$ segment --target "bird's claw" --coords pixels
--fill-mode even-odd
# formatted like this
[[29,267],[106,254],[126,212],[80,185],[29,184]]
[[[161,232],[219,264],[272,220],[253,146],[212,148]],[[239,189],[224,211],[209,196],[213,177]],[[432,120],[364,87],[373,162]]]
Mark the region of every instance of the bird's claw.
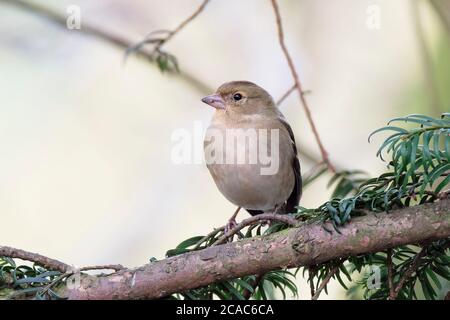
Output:
[[226,223],[224,231],[225,233],[226,234],[237,226],[237,223],[235,219],[229,219],[227,225]]

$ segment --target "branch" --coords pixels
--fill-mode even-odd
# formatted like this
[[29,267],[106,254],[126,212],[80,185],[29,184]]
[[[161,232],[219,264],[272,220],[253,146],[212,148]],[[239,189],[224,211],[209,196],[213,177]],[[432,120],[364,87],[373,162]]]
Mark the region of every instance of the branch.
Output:
[[411,13],[417,39],[420,54],[422,61],[425,91],[427,92],[430,100],[431,109],[435,115],[439,115],[442,111],[440,107],[442,105],[438,89],[436,78],[434,71],[433,60],[429,49],[426,40],[425,32],[422,23],[419,10],[419,4],[420,4],[418,0],[414,0],[410,2],[411,4]]
[[410,278],[413,274],[419,268],[423,261],[422,259],[426,254],[426,247],[424,247],[415,257],[413,261],[406,272],[404,273],[402,277],[399,281],[392,294],[390,297],[391,300],[395,300],[403,286]]
[[[157,30],[152,32],[146,37],[141,41],[134,45],[127,48],[125,55],[125,61],[130,53],[140,53],[146,44],[153,44],[154,46],[150,53],[147,50],[147,55],[151,56],[155,53],[172,56],[174,58],[174,57],[166,52],[163,52],[161,48],[183,29],[199,15],[204,9],[209,2],[209,0],[204,0],[200,6],[187,18],[180,23],[174,30]],[[177,64],[176,59],[173,59],[175,64]],[[175,69],[179,71],[177,65]]]
[[315,294],[315,292],[314,277],[316,275],[317,271],[315,266],[313,266],[309,268],[308,273],[308,281],[310,286],[310,290],[311,298],[313,298]]
[[449,0],[431,0],[431,4],[434,8],[436,13],[437,13],[445,28],[448,36],[450,36],[450,5],[448,1]]
[[[89,24],[90,23],[83,22],[80,30],[72,30],[69,32],[79,32],[102,40],[119,49],[124,52],[129,48],[133,46],[134,42],[128,39],[118,35]],[[0,0],[0,1],[25,10],[38,15],[59,26],[67,30],[66,27],[66,18],[64,15],[44,6],[31,2],[20,0]],[[195,89],[203,93],[211,92],[212,90],[209,86],[194,76],[186,72],[181,71],[176,75],[182,80]],[[153,50],[144,48],[138,53],[140,53],[139,57],[146,58],[147,61],[151,61]]]
[[164,40],[164,41],[160,43],[157,47],[159,48],[166,43],[174,36],[178,33],[192,21],[201,13],[209,2],[211,0],[204,0],[200,6],[186,19],[184,20],[172,31],[169,34]]
[[280,98],[276,101],[276,105],[279,106],[280,106],[289,95],[297,89],[297,88],[296,84],[293,84]]
[[[421,243],[425,241],[448,238],[450,234],[450,200],[446,199],[433,203],[400,209],[389,213],[371,214],[355,218],[348,224],[340,228],[339,232],[324,230],[333,228],[329,222],[323,224],[309,223],[266,236],[243,239],[238,241],[183,254],[147,264],[138,268],[121,270],[110,275],[97,277],[84,274],[81,277],[80,287],[70,289],[62,285],[57,288],[59,294],[70,299],[154,299],[221,281],[238,278],[248,275],[263,274],[272,270],[302,266],[310,266],[334,260],[371,252],[378,252],[402,245]],[[1,252],[7,256],[9,252]]]
[[293,226],[298,225],[299,221],[287,215],[267,213],[259,214],[246,219],[241,222],[235,227],[229,231],[220,238],[213,245],[219,245],[224,243],[231,237],[247,226],[254,224],[255,222],[264,221],[276,221],[285,223]]
[[254,291],[255,293],[256,289],[260,284],[262,279],[263,279],[264,275],[255,275],[255,278],[250,285],[252,286],[253,292],[246,288],[244,290],[242,294],[243,297],[247,300],[249,300],[253,293]]
[[281,17],[277,2],[276,0],[271,0],[272,6],[275,14],[278,33],[279,43],[284,54],[290,69],[294,82],[296,88],[298,92],[300,100],[302,104],[306,114],[317,143],[319,147],[322,157],[323,161],[327,164],[330,170],[334,173],[337,172],[329,159],[328,154],[324,147],[314,122],[312,116],[310,109],[304,95],[305,95],[294,64],[285,43]]
[[341,261],[336,264],[329,272],[319,286],[317,290],[313,296],[312,296],[311,300],[317,300],[319,297],[324,288],[325,288],[331,279],[339,269],[339,268],[341,265],[345,260],[346,259],[341,259]]
[[43,256],[39,254],[25,251],[23,250],[10,247],[6,246],[0,246],[0,257],[4,256],[5,257],[16,258],[28,261],[34,262],[39,265],[47,269],[52,270],[59,271],[63,273],[68,271],[73,268],[73,267],[63,262]]
[[387,269],[388,273],[387,275],[388,279],[389,297],[390,300],[395,300],[395,290],[393,280],[394,275],[393,274],[393,267],[392,254],[392,250],[391,248],[387,250]]
[[71,274],[82,271],[95,270],[112,270],[117,271],[126,269],[122,265],[118,264],[98,265],[82,267],[83,268],[75,268],[75,267],[55,259],[49,258],[45,256],[39,254],[26,251],[6,246],[0,246],[0,257],[7,257],[11,258],[24,260],[36,263],[38,265],[46,269],[54,271],[58,271],[62,273],[61,277],[65,277]]

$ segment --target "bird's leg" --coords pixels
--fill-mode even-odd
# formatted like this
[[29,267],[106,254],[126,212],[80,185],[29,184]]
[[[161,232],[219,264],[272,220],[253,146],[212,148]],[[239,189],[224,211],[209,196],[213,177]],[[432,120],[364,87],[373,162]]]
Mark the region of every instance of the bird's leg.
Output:
[[[278,213],[280,206],[276,205],[272,212],[273,216],[275,217]],[[268,220],[267,223],[268,226],[270,227],[273,223],[276,220]]]
[[237,226],[236,219],[236,217],[239,212],[241,208],[242,207],[238,207],[235,211],[233,215],[229,218],[228,222],[225,226],[225,228],[224,232],[227,233],[232,229]]

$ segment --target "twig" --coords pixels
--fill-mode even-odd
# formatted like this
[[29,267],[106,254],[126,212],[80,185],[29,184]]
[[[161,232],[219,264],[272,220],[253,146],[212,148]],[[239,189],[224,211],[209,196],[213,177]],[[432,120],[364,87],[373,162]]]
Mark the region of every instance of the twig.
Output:
[[98,270],[109,270],[120,271],[126,268],[120,264],[108,264],[106,265],[98,265],[82,267],[77,270],[81,271]]
[[[38,15],[48,20],[49,21],[58,25],[66,30],[66,17],[63,15],[44,6],[26,1],[20,0],[0,0],[0,1],[17,7]],[[125,50],[134,45],[134,42],[120,36],[98,28],[83,21],[81,30],[69,31],[67,32],[80,32],[84,34],[98,38],[122,50]],[[203,93],[207,93],[214,90],[195,76],[184,71],[180,71],[177,75],[188,84],[197,90]],[[140,51],[140,57],[146,58],[147,61],[152,62],[151,58],[152,56],[153,50],[148,50],[144,48],[144,49]]]
[[[159,30],[151,32],[145,39],[129,47],[127,50],[125,58],[127,57],[130,52],[140,52],[143,47],[143,45],[147,44],[152,43],[156,44],[151,52],[161,52],[161,48],[177,34],[198,16],[204,9],[210,0],[204,0],[200,6],[187,18],[180,23],[175,29],[171,30]],[[168,35],[161,38],[153,38],[156,34],[160,34],[163,33]]]
[[395,298],[395,290],[393,282],[393,268],[392,253],[392,249],[388,249],[387,252],[387,260],[388,282],[389,294],[389,298],[390,300],[394,300]]
[[116,272],[124,269],[126,268],[119,264],[114,264],[112,265],[99,265],[83,267],[78,269],[77,268],[73,268],[70,270],[62,274],[56,278],[43,288],[40,292],[41,295],[47,294],[48,291],[55,285],[66,278],[82,271],[95,270],[103,270],[110,269],[115,271]]
[[430,1],[435,10],[435,11],[439,16],[446,30],[448,36],[450,36],[450,9],[448,5],[447,0],[441,1],[443,0],[432,0]]
[[[289,97],[292,92],[296,91],[296,87],[297,88],[295,84],[294,84],[276,101],[276,105],[279,106],[283,103],[286,98]],[[303,91],[303,94],[307,94],[311,92],[308,90],[305,91]]]
[[45,294],[56,284],[69,276],[81,271],[94,270],[106,270],[108,269],[113,270],[116,272],[126,268],[119,264],[98,265],[82,267],[77,269],[67,264],[57,260],[49,258],[39,254],[30,252],[15,248],[4,246],[0,246],[0,257],[4,257],[15,258],[33,262],[43,267],[48,270],[57,271],[63,273],[57,277],[43,288],[40,293]]
[[14,248],[5,246],[0,246],[0,257],[4,256],[5,257],[16,258],[28,261],[34,262],[39,265],[47,269],[52,270],[63,272],[63,273],[73,268],[71,266],[63,262],[53,259],[44,256],[39,254],[26,251],[19,249]]
[[84,271],[91,270],[106,270],[108,269],[118,271],[126,268],[119,264],[96,265],[92,266],[88,266],[77,269],[72,266],[60,261],[35,253],[30,252],[15,248],[6,246],[0,246],[0,257],[4,257],[15,258],[33,262],[49,270],[63,272],[61,273],[71,272],[74,270]]
[[404,285],[418,268],[419,268],[423,261],[422,258],[426,255],[427,251],[427,247],[424,247],[415,257],[408,269],[403,275],[396,286],[392,295],[390,298],[394,301],[396,299],[400,291]]
[[317,272],[316,268],[314,267],[309,267],[308,271],[309,279],[310,288],[311,298],[314,297],[315,293],[315,288],[314,284],[313,279]]
[[278,32],[279,43],[287,61],[293,78],[294,78],[295,86],[297,90],[302,104],[306,114],[317,143],[319,147],[322,157],[323,161],[327,164],[330,170],[334,173],[337,172],[329,159],[328,154],[323,145],[320,137],[312,117],[311,111],[305,98],[301,83],[292,59],[285,44],[281,16],[279,10],[278,5],[276,0],[271,0],[272,5],[274,10]]
[[259,221],[268,221],[266,220],[282,222],[294,226],[298,225],[299,221],[287,215],[283,214],[263,213],[265,214],[260,214],[256,215],[242,221],[237,226],[230,230],[226,233],[213,244],[218,245],[225,243],[227,239],[233,236],[245,227],[255,223]]
[[160,48],[166,43],[174,36],[178,33],[192,21],[201,13],[209,2],[211,0],[204,0],[200,6],[187,18],[184,20],[172,31],[169,34],[164,40],[164,41],[160,43],[156,48]]
[[293,92],[297,89],[297,87],[295,83],[276,101],[276,105],[279,106],[280,106],[287,97]]
[[423,72],[424,78],[424,85],[430,99],[431,108],[436,115],[439,115],[441,112],[441,101],[437,87],[436,78],[434,71],[432,58],[428,47],[426,41],[419,10],[419,0],[410,0],[411,6],[411,12],[420,53],[422,61]]
[[242,294],[245,299],[245,300],[249,300],[252,295],[256,290],[256,289],[265,275],[261,274],[259,275],[255,275],[255,278],[250,285],[252,286],[253,292],[246,288],[244,289]]
[[213,230],[197,242],[198,243],[194,246],[193,250],[197,250],[201,245],[203,243],[207,240],[211,238],[212,238],[219,233],[224,231],[225,230],[225,226],[223,226],[218,228],[217,228]]
[[339,269],[342,264],[345,260],[346,259],[341,259],[329,272],[319,286],[317,290],[313,296],[312,296],[311,300],[317,300],[319,297],[324,288],[326,287],[330,280],[336,273]]

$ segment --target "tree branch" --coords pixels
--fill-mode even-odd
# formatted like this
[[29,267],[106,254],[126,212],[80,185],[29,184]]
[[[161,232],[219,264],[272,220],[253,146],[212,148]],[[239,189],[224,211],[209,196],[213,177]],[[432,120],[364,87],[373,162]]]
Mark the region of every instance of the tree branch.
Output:
[[317,290],[312,297],[311,300],[317,300],[323,290],[327,285],[336,272],[340,269],[339,268],[344,261],[346,259],[341,259],[341,261],[336,264],[329,272],[323,280],[319,286]]
[[43,267],[50,270],[60,271],[60,272],[64,273],[68,271],[73,268],[73,267],[63,262],[50,258],[41,255],[36,253],[28,252],[23,250],[10,247],[6,246],[0,246],[0,257],[4,256],[5,257],[16,258],[28,261],[34,262]]
[[296,84],[293,84],[280,98],[276,101],[276,105],[279,106],[280,106],[289,95],[297,89],[297,88]]
[[201,4],[189,17],[184,20],[172,31],[169,34],[160,45],[158,45],[159,48],[164,44],[166,43],[174,36],[178,33],[191,22],[201,13],[209,2],[211,0],[204,0]]
[[422,23],[419,8],[420,3],[418,2],[421,0],[410,0],[411,6],[411,13],[417,39],[420,54],[422,62],[423,73],[424,81],[423,81],[425,89],[429,97],[432,111],[436,116],[440,115],[443,110],[440,109],[442,105],[441,100],[439,93],[435,74],[434,69],[432,56],[426,40],[425,32]]
[[430,0],[431,3],[442,22],[446,31],[448,36],[450,36],[450,5],[448,1],[449,0]]
[[[265,236],[245,239],[238,241],[183,254],[147,264],[139,268],[122,270],[107,276],[94,276],[83,274],[79,287],[69,289],[63,285],[57,287],[59,294],[70,299],[154,299],[217,282],[249,275],[262,274],[276,269],[315,265],[334,260],[371,252],[378,252],[402,245],[421,243],[425,241],[448,238],[450,234],[450,200],[446,199],[432,204],[427,204],[396,210],[389,213],[370,214],[355,218],[349,223],[339,229],[339,233],[335,231],[326,231],[333,229],[330,223],[321,224],[305,223],[300,226]],[[18,257],[20,250],[4,250],[8,247],[2,247],[1,255]],[[20,254],[21,258],[35,259],[44,264],[46,260],[37,255]],[[412,274],[414,270],[412,266],[407,274]]]
[[391,300],[395,300],[397,297],[400,291],[404,285],[410,278],[413,274],[419,268],[422,263],[422,259],[426,254],[426,247],[424,247],[415,257],[413,261],[406,272],[403,275],[392,293],[390,297]]
[[246,288],[244,290],[242,294],[243,297],[247,300],[249,300],[253,293],[254,291],[255,293],[256,289],[259,285],[264,276],[265,275],[255,275],[255,278],[250,285],[252,286],[253,292]]
[[264,214],[259,214],[246,219],[241,222],[235,227],[229,231],[220,238],[217,241],[214,245],[219,245],[224,243],[231,237],[247,226],[255,223],[261,221],[273,221],[282,222],[288,224],[292,226],[299,224],[299,221],[294,218],[284,214],[262,213]]
[[394,275],[393,274],[393,267],[392,254],[392,250],[391,248],[387,250],[387,267],[388,275],[387,273],[388,282],[389,294],[389,298],[390,300],[394,300],[395,298],[395,290],[393,280]]
[[[83,22],[80,30],[72,30],[69,32],[81,32],[86,35],[92,36],[102,40],[119,49],[125,52],[125,50],[135,45],[135,43],[126,38],[97,27],[86,22]],[[64,15],[44,6],[31,2],[20,0],[0,0],[0,1],[17,7],[38,15],[63,28],[66,28],[66,18]],[[180,71],[177,76],[195,89],[203,93],[207,93],[213,91],[210,87],[199,79],[192,75],[186,72]],[[152,56],[153,49],[143,48],[138,56],[145,58],[149,61]]]

